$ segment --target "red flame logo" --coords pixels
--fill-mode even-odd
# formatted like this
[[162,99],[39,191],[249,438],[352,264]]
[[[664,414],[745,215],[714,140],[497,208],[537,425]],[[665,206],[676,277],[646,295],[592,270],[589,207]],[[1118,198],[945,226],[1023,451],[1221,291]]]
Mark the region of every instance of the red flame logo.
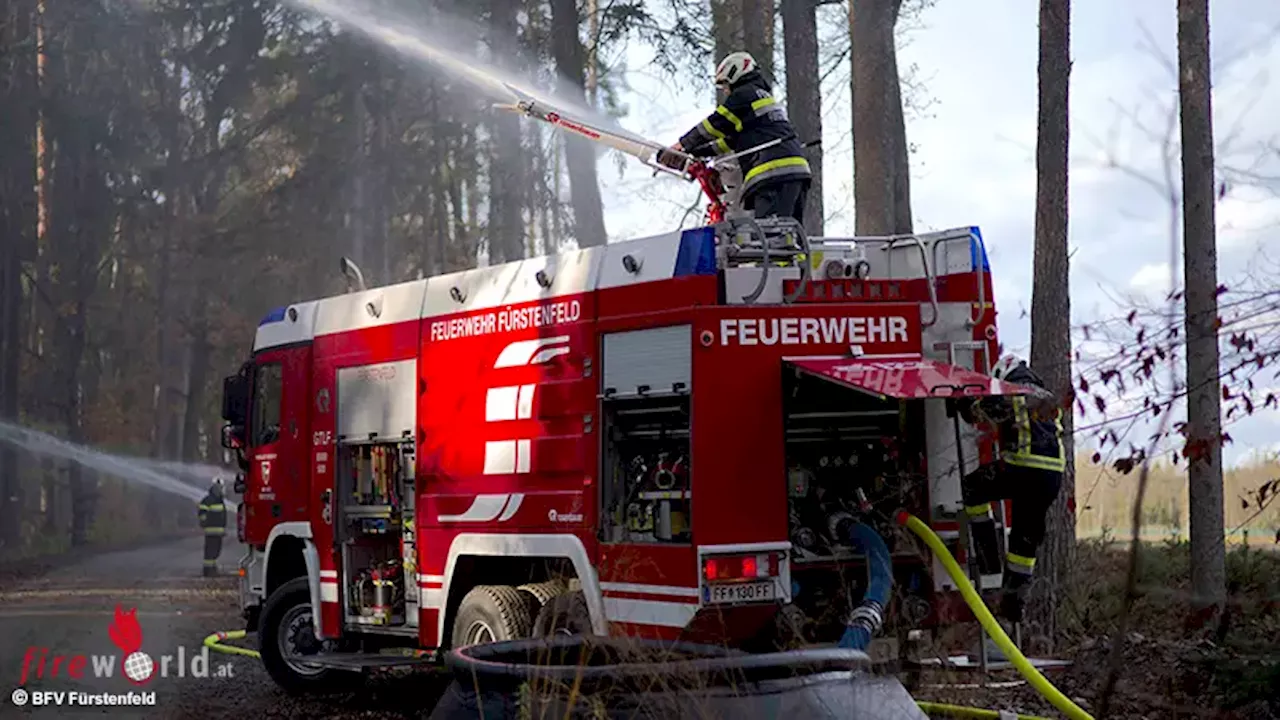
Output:
[[143,684],[151,679],[155,669],[153,660],[144,653],[140,652],[142,641],[142,630],[136,619],[137,608],[124,612],[121,605],[116,606],[114,619],[108,629],[111,640],[122,653],[121,667],[127,679],[137,685]]
[[131,609],[127,612],[123,611],[121,605],[116,606],[114,620],[109,627],[109,634],[113,643],[127,656],[141,648],[142,630],[136,619],[136,608]]

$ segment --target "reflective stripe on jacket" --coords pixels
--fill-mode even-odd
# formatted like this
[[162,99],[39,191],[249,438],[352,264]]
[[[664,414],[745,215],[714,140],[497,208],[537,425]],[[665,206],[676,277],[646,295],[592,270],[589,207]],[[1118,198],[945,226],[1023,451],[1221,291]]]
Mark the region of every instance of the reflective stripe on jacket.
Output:
[[[1051,418],[1045,412],[1038,416],[1029,410],[1026,398],[1022,396],[984,398],[979,404],[986,415],[998,424],[1002,459],[1006,464],[1063,473],[1066,462],[1062,438],[1063,431],[1061,409],[1056,407]],[[1023,364],[1012,371],[1005,379],[1009,382],[1043,389],[1043,381]]]
[[1052,422],[1041,420],[1032,420],[1028,412],[1025,398],[1016,395],[1012,400],[1014,420],[1017,436],[1012,451],[1001,456],[1007,464],[1062,473],[1065,469],[1065,456],[1062,439],[1061,409],[1056,411]]
[[693,156],[706,157],[740,152],[777,139],[782,142],[765,149],[745,155],[738,159],[743,175],[742,193],[744,197],[768,182],[811,178],[811,170],[803,154],[803,149],[785,112],[772,96],[769,86],[757,70],[742,76],[715,111],[681,138],[680,145]]
[[200,524],[206,535],[220,535],[225,534],[226,516],[226,511],[223,499],[210,492],[201,501],[198,507],[198,515]]

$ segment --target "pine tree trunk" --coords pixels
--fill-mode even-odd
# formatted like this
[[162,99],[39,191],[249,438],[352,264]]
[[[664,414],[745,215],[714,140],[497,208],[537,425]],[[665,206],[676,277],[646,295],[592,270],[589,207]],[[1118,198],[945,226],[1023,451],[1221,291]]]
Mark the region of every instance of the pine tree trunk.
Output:
[[1211,94],[1208,0],[1178,0],[1178,51],[1182,160],[1185,306],[1187,346],[1187,455],[1189,467],[1191,574],[1196,607],[1220,606],[1225,594],[1225,562],[1219,370],[1214,160]]
[[713,62],[717,63],[730,53],[738,51],[745,51],[751,54],[770,81],[775,80],[773,59],[775,18],[776,14],[774,0],[711,0],[712,30],[714,45],[714,55]]
[[745,49],[744,13],[742,0],[711,0],[710,4],[714,47],[713,62],[717,63],[729,53]]
[[896,61],[894,30],[903,0],[849,0],[849,22],[852,46],[851,59],[851,89],[854,168],[855,232],[859,235],[905,234],[912,232],[907,145]]
[[776,83],[774,72],[774,45],[776,18],[776,9],[775,0],[742,0],[743,28],[743,48],[753,56],[767,79]]
[[202,420],[204,416],[210,369],[210,354],[213,350],[208,340],[209,328],[205,307],[197,308],[191,331],[191,339],[188,352],[186,401],[183,419],[183,460],[190,462],[202,462],[207,461],[200,446],[200,440],[203,433]]
[[375,270],[368,265],[367,232],[367,144],[369,117],[365,95],[366,90],[362,72],[353,76],[353,85],[351,89],[352,117],[350,129],[351,133],[351,191],[347,215],[347,229],[351,244],[350,250],[351,258],[362,271],[366,283],[371,286],[379,284]]
[[[489,155],[489,201],[487,234],[490,265],[524,258],[524,228],[522,222],[522,209],[524,205],[522,139],[518,117],[511,113],[494,113],[490,123],[491,129]],[[490,0],[489,39],[491,57],[499,67],[511,67],[508,50],[516,45],[518,0]]]
[[[574,216],[573,233],[580,248],[605,244],[607,239],[597,172],[595,147],[590,143],[576,135],[564,134],[565,160],[568,168],[571,201]],[[551,0],[552,49],[559,75],[561,95],[577,100],[584,100],[585,52],[579,37],[580,18],[575,0]]]
[[[19,386],[24,342],[21,319],[23,299],[22,268],[24,257],[34,245],[37,212],[34,189],[36,180],[35,132],[37,123],[38,92],[36,82],[35,54],[32,49],[35,32],[35,2],[7,2],[0,16],[0,107],[6,108],[0,115],[0,154],[6,159],[0,166],[0,421],[17,422],[21,394]],[[0,450],[0,555],[20,544],[22,490],[18,475],[18,456],[13,448],[4,445]]]
[[[820,140],[822,136],[821,99],[817,30],[814,0],[781,0],[786,71],[787,111],[801,142]],[[804,151],[812,172],[812,182],[807,198],[804,221],[807,234],[820,237],[824,231],[822,176],[823,168],[822,145],[816,145]]]
[[1070,40],[1070,0],[1040,0],[1038,85],[1039,99],[1036,158],[1037,181],[1030,363],[1051,390],[1062,399],[1065,456],[1067,463],[1059,496],[1046,517],[1046,538],[1037,555],[1037,578],[1030,605],[1029,619],[1045,638],[1056,637],[1056,611],[1061,590],[1072,564],[1075,540],[1073,440],[1071,434],[1074,404],[1072,400],[1068,231],[1068,187]]

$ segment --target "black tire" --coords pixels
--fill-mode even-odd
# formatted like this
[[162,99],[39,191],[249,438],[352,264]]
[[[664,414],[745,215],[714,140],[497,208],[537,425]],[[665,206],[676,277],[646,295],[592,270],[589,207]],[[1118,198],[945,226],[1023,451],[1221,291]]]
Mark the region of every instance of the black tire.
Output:
[[568,592],[557,596],[543,606],[536,617],[532,636],[541,638],[559,634],[570,635],[589,635],[593,633],[589,609],[583,592]]
[[536,583],[530,583],[518,586],[517,589],[533,596],[538,602],[534,612],[555,597],[568,591],[568,585],[561,579],[555,579]]
[[312,694],[344,691],[362,680],[362,674],[308,666],[285,654],[285,646],[301,644],[300,653],[306,655],[321,650],[321,641],[316,640],[308,619],[314,618],[308,581],[305,576],[288,581],[279,587],[267,600],[260,615],[258,628],[259,650],[264,667],[275,682],[289,694]]
[[533,597],[511,586],[482,585],[474,588],[463,597],[452,625],[452,648],[475,644],[528,638],[531,634],[533,618]]

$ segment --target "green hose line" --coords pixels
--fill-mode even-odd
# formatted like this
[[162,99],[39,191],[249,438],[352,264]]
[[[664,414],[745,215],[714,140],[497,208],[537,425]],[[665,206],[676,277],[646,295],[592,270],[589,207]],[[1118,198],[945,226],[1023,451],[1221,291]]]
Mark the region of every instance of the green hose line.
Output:
[[1004,631],[973,587],[959,565],[938,536],[921,520],[905,512],[900,512],[897,517],[898,524],[905,526],[922,539],[941,562],[954,583],[958,586],[966,603],[978,619],[983,628],[1028,683],[1056,708],[1072,720],[1094,720],[1089,714],[1073,702],[1054,686],[1029,662]]
[[246,630],[236,630],[232,631],[221,631],[213,633],[204,639],[203,645],[217,652],[241,655],[258,659],[261,655],[255,650],[222,644],[223,641],[241,639],[247,635]]
[[1005,713],[993,710],[922,701],[917,701],[917,705],[924,713],[934,716],[960,718],[971,718],[987,720],[1004,720],[1012,715],[1019,720],[1049,720],[1039,716]]

